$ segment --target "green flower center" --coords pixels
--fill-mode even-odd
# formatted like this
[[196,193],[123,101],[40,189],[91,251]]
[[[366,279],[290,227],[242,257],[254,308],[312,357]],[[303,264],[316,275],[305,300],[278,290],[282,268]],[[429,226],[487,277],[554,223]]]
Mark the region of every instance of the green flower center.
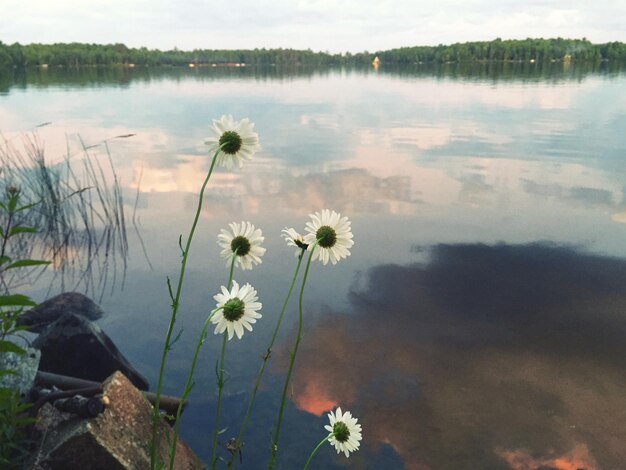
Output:
[[245,308],[245,303],[237,297],[228,300],[223,307],[223,314],[225,319],[232,322],[239,320],[244,314]]
[[350,432],[347,426],[344,422],[336,422],[333,427],[333,433],[336,440],[342,443],[346,442],[349,438]]
[[241,148],[242,144],[242,138],[237,132],[233,131],[225,131],[221,136],[219,140],[219,144],[223,152],[232,155],[236,154]]
[[249,241],[246,237],[242,236],[236,236],[231,242],[230,247],[231,245],[231,250],[239,256],[243,256],[247,255],[250,251],[251,245]]
[[329,248],[335,245],[337,239],[337,235],[335,230],[331,227],[327,225],[324,225],[317,230],[316,234],[316,238],[318,241],[319,246],[325,248]]

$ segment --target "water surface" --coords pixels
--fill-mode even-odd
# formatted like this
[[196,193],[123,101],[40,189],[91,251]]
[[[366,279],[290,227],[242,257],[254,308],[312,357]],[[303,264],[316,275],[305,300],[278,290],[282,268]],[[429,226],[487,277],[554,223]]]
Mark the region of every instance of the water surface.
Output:
[[[364,426],[362,449],[347,460],[326,446],[316,457],[317,468],[404,468],[408,469],[509,468],[619,468],[626,459],[626,174],[626,76],[617,69],[585,70],[559,64],[536,70],[461,70],[455,69],[283,71],[106,69],[29,71],[4,82],[0,97],[0,131],[18,143],[22,133],[47,120],[52,123],[36,130],[50,160],[59,159],[82,138],[88,145],[132,132],[133,138],[109,140],[108,145],[126,196],[128,216],[137,222],[150,263],[146,260],[138,237],[129,229],[130,256],[124,284],[101,297],[106,316],[101,324],[131,361],[155,384],[161,346],[169,315],[165,276],[177,277],[179,233],[186,233],[209,162],[202,142],[211,120],[225,113],[255,121],[263,149],[240,171],[217,170],[211,181],[191,258],[179,319],[184,332],[168,362],[165,393],[179,394],[199,330],[227,273],[216,243],[216,234],[231,221],[249,220],[264,230],[267,252],[262,265],[252,271],[234,273],[238,282],[250,282],[258,289],[264,316],[252,333],[228,344],[224,436],[235,433],[296,261],[278,234],[287,225],[302,230],[310,212],[329,207],[351,218],[356,241],[351,257],[335,266],[313,265],[305,296],[305,330],[279,446],[279,468],[301,468],[314,445],[324,436],[325,413],[337,406],[351,410]],[[296,298],[290,305],[245,437],[242,468],[264,468],[296,323]],[[203,350],[195,388],[183,421],[183,436],[202,457],[208,459],[216,395],[213,371],[221,342],[210,334]],[[47,286],[35,285],[32,296],[43,301]]]

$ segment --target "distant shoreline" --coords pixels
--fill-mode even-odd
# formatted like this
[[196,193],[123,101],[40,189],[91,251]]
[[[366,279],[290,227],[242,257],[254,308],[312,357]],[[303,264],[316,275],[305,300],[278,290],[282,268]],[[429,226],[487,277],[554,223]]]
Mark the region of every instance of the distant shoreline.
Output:
[[[176,64],[158,64],[154,65],[127,63],[111,63],[109,64],[83,64],[71,65],[59,64],[51,66],[48,64],[44,64],[24,66],[24,68],[37,68],[42,69],[55,68],[66,69],[89,68],[105,68],[109,67],[130,69],[135,68],[148,68],[152,67],[159,68],[165,67],[180,68],[196,68],[200,69],[223,68],[230,68],[234,69],[241,68],[280,67],[308,67],[312,65],[308,64],[297,63],[291,64],[254,64],[238,63],[234,64],[224,63],[202,63],[182,65]],[[552,59],[552,60],[540,62],[535,61],[511,60],[477,60],[469,62],[458,62],[454,61],[438,62],[416,62],[399,64],[395,62],[387,63],[388,66],[422,66],[471,65],[504,65],[508,64],[515,65],[541,65],[563,63],[568,63],[568,61]],[[330,67],[337,66],[349,66],[354,65],[358,66],[364,64],[326,64]],[[600,59],[597,63],[606,63],[611,62],[609,59]],[[584,61],[588,63],[593,61]]]
[[585,39],[546,39],[502,40],[498,38],[491,41],[457,43],[449,45],[407,47],[371,52],[333,54],[308,50],[284,49],[246,49],[234,50],[200,49],[185,51],[176,49],[163,51],[145,48],[130,48],[121,43],[104,45],[77,43],[33,44],[22,45],[17,43],[9,45],[0,42],[0,67],[51,67],[106,66],[115,65],[128,67],[143,66],[232,67],[259,66],[303,66],[409,64],[432,63],[507,62],[518,63],[626,61],[626,43],[616,42],[593,44]]

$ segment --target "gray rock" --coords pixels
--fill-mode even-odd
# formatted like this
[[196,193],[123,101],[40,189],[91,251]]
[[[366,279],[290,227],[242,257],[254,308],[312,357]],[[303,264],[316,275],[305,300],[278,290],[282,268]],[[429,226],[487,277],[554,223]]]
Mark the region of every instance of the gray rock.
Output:
[[[47,405],[40,410],[36,427],[42,437],[34,464],[53,470],[150,470],[149,444],[151,439],[151,407],[140,391],[135,388],[123,374],[117,372],[106,380],[103,386],[103,393],[109,403],[103,413],[94,418],[87,419],[64,414]],[[182,441],[178,439],[174,468],[182,470],[199,470],[205,468],[196,455]],[[158,455],[161,461],[168,462],[168,451],[167,442],[172,440],[172,429],[163,419],[159,421],[157,431],[161,438],[159,442]]]
[[33,346],[41,351],[40,369],[48,372],[101,382],[118,370],[124,373],[134,385],[143,390],[147,390],[149,385],[146,379],[131,365],[101,328],[82,316],[70,313],[66,313],[43,330],[33,343]]
[[0,387],[19,389],[21,396],[24,397],[30,390],[34,383],[39,364],[41,354],[39,350],[32,348],[25,348],[26,354],[21,354],[10,352],[0,353],[0,369],[7,370],[12,370],[16,374],[9,374],[0,376]]
[[58,295],[47,300],[36,307],[22,314],[18,320],[18,325],[28,326],[30,331],[39,333],[48,325],[59,319],[65,313],[70,313],[82,316],[93,321],[103,317],[103,312],[101,308],[89,298],[77,292],[67,292]]

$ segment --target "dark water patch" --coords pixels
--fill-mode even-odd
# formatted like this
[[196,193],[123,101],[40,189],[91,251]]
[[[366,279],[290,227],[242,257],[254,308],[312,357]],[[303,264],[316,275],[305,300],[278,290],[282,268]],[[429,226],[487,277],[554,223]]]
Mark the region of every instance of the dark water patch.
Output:
[[517,468],[514,462],[527,461],[536,467],[560,461],[586,468],[617,468],[626,457],[622,443],[626,435],[625,389],[626,325],[626,260],[590,254],[573,248],[541,243],[522,245],[486,244],[435,245],[427,265],[382,265],[370,269],[368,287],[351,292],[351,312],[325,311],[309,326],[294,387],[294,401],[299,408],[316,414],[325,406],[340,404],[362,418],[367,443],[388,442],[403,458],[408,468]]

